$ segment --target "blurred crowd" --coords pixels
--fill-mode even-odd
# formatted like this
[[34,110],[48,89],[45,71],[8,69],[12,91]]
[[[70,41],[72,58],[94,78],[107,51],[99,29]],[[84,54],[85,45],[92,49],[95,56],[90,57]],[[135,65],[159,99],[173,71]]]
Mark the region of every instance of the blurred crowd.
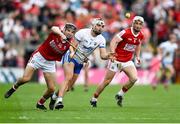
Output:
[[[145,40],[143,41],[142,54],[143,63],[142,68],[148,68],[150,60],[154,57],[154,53],[156,53],[158,45],[161,43],[169,40],[169,34],[174,33],[177,38],[177,44],[180,44],[180,0],[12,0],[0,0],[1,4],[0,5],[0,66],[7,67],[24,67],[28,60],[31,54],[44,40],[48,35],[51,26],[56,25],[61,27],[67,22],[71,22],[77,25],[78,29],[84,28],[89,26],[92,18],[96,17],[100,17],[104,19],[106,23],[105,32],[104,30],[103,35],[107,41],[107,46],[109,46],[109,43],[114,35],[118,32],[127,27],[131,26],[132,19],[135,15],[139,15],[143,16],[145,20],[145,24],[142,30],[145,36]],[[94,67],[104,67],[106,63],[97,57],[94,61]],[[178,46],[176,54],[175,66],[179,67],[178,63],[180,63],[180,51]],[[131,18],[126,18],[124,14],[128,12],[131,14]]]

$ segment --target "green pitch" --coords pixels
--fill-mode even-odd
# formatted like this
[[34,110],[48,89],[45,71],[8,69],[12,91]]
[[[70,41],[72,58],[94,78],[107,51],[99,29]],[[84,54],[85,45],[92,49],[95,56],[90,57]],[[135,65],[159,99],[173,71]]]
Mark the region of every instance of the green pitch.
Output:
[[[25,85],[19,89],[15,94],[8,99],[4,99],[4,95],[5,91],[11,87],[11,85],[6,85],[0,84],[0,122],[37,122],[35,123],[42,122],[49,123],[47,122],[64,123],[68,122],[79,123],[102,123],[109,122],[107,123],[126,122],[146,122],[144,123],[153,122],[164,122],[162,123],[171,122],[180,122],[180,85],[171,85],[169,91],[164,90],[162,86],[159,86],[157,90],[153,91],[150,86],[136,86],[131,89],[125,96],[124,101],[124,105],[122,108],[116,105],[114,97],[120,87],[119,85],[107,87],[100,97],[98,101],[98,108],[93,108],[89,105],[89,101],[96,87],[91,85],[89,92],[84,92],[82,86],[76,86],[75,91],[67,93],[64,99],[64,104],[65,106],[63,110],[57,110],[53,111],[49,110],[45,111],[37,110],[35,107],[37,101],[40,97],[44,91],[46,87],[45,85],[31,84]],[[46,106],[48,106],[49,101],[47,101]]]

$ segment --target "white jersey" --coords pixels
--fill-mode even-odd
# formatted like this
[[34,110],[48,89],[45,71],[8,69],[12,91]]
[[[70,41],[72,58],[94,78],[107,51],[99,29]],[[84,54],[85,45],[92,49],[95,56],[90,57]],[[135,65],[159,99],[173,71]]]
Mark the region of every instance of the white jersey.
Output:
[[[82,29],[77,32],[76,31],[75,37],[76,41],[80,42],[79,43],[77,48],[79,49],[75,52],[74,59],[80,63],[83,63],[84,59],[90,55],[97,47],[101,48],[105,48],[106,46],[106,41],[105,39],[101,34],[95,37],[94,38],[91,34],[91,29],[85,28],[87,29]],[[84,57],[82,54],[82,53],[85,55]]]
[[166,42],[161,43],[159,47],[162,49],[163,53],[162,52],[163,56],[163,62],[166,63],[172,64],[174,56],[175,51],[178,47],[179,46],[175,43],[171,43],[170,41],[166,41]]

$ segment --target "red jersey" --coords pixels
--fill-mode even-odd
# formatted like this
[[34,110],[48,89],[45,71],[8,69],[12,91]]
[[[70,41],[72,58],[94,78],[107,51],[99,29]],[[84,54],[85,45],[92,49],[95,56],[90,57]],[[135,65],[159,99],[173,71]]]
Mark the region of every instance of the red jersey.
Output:
[[40,53],[46,60],[53,61],[59,61],[63,58],[62,57],[69,48],[70,44],[66,42],[64,44],[61,39],[61,36],[58,35],[53,33],[50,33],[48,37],[44,42],[37,50],[36,52],[40,52]]
[[122,41],[119,42],[115,50],[116,56],[116,60],[122,62],[126,62],[132,60],[134,52],[137,46],[138,45],[140,44],[144,37],[142,33],[143,32],[139,32],[137,35],[133,34],[132,29],[133,28],[130,28],[126,29],[117,34],[118,36]]

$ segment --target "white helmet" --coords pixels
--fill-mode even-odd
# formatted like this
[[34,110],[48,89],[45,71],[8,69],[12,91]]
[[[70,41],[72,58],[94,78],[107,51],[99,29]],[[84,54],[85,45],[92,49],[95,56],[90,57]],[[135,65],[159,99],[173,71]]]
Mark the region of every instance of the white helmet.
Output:
[[93,26],[98,24],[103,25],[105,25],[104,19],[103,21],[101,18],[95,18],[92,20],[92,24]]
[[135,16],[133,19],[133,23],[138,20],[138,21],[142,21],[140,22],[144,23],[144,18],[140,16]]

